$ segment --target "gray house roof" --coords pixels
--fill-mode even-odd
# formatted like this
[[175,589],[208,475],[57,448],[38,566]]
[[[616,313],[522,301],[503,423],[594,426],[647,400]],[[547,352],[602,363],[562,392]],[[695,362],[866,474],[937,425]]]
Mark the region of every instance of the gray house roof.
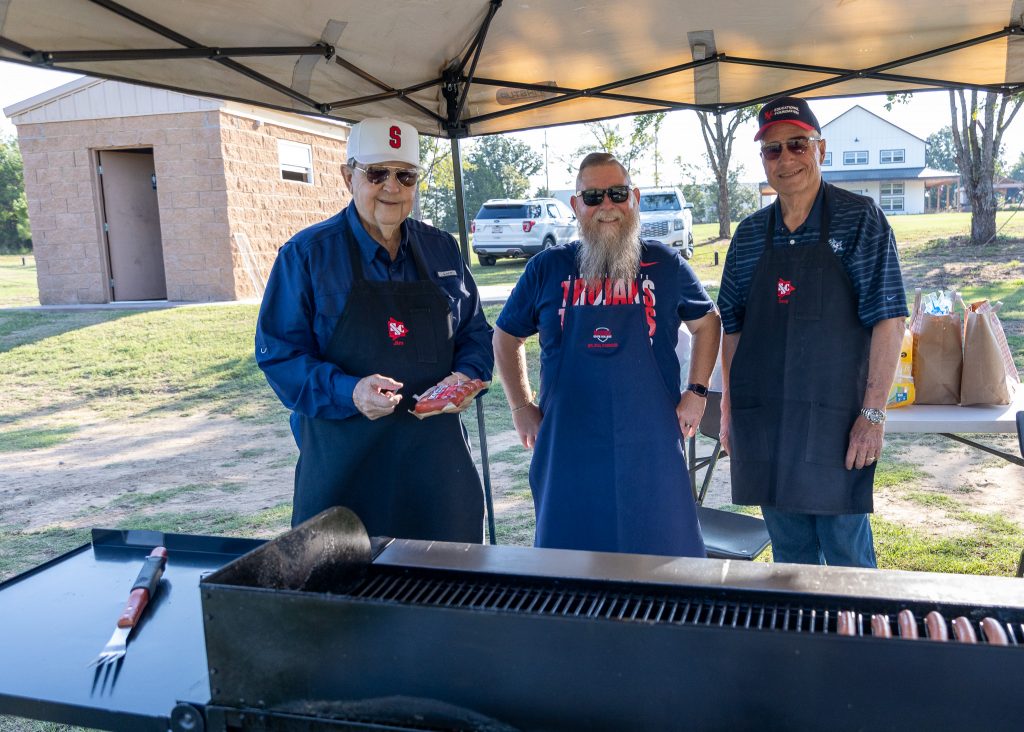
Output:
[[837,171],[822,171],[822,178],[829,183],[843,182],[920,179],[924,180],[940,178],[959,178],[959,173],[940,171],[925,167],[913,167],[911,168],[875,169]]

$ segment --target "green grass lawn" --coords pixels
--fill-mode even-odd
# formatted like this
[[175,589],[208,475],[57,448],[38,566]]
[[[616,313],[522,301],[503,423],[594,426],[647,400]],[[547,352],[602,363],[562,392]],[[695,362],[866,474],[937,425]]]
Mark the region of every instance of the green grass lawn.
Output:
[[39,304],[35,260],[32,255],[0,255],[0,308],[34,306]]
[[[76,439],[77,426],[67,415],[84,406],[105,417],[138,419],[208,411],[267,424],[267,429],[279,428],[283,410],[252,360],[253,331],[257,309],[253,304],[151,310],[0,311],[0,454],[51,446]],[[960,511],[958,519],[974,526],[973,541],[939,543],[876,519],[881,565],[890,567],[1007,574],[1013,551],[992,552],[981,548],[995,544],[1018,549],[1024,545],[1024,533],[1010,525],[995,524]],[[966,215],[941,215],[892,218],[909,271],[942,258],[944,266],[970,260],[987,267],[1012,266],[1024,257],[1024,245],[1001,240],[982,250],[936,242],[946,226],[960,236],[970,224]],[[992,297],[1006,303],[1002,315],[1018,367],[1024,365],[1024,275],[976,283],[962,289],[969,298]],[[33,564],[39,545],[60,548],[81,541],[81,535],[57,531],[44,537],[19,533],[16,527],[0,526],[0,577]],[[192,522],[190,531],[240,531],[275,520],[283,527],[288,523],[274,510],[267,516],[164,516],[139,513],[139,521],[158,521],[167,531]],[[33,299],[33,279],[20,269],[20,257],[0,259],[0,303]],[[483,401],[489,436],[513,429],[499,377]],[[517,509],[499,518],[499,536],[528,544],[532,517]],[[490,457],[520,482],[513,491],[525,491],[525,453],[516,445]],[[497,267],[475,268],[481,284],[515,280],[523,262],[502,260]],[[916,479],[913,466],[902,466],[895,458],[889,480],[911,487]],[[539,386],[536,338],[527,341],[533,387]],[[714,281],[720,268],[697,261],[696,266],[706,281]],[[728,242],[698,243],[698,254],[723,251]],[[1024,220],[1014,219],[1004,232],[1024,237]],[[486,311],[490,323],[495,321],[501,306],[490,306]],[[948,506],[931,506],[929,510],[953,510]]]

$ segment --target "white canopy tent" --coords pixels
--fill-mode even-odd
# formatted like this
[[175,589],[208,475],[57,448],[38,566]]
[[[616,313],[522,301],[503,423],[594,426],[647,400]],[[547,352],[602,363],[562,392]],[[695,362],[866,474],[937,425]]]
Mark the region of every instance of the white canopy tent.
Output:
[[669,109],[730,110],[786,93],[811,97],[968,87],[1011,93],[1024,89],[1023,0],[840,0],[798,3],[786,0],[696,2],[692,0],[504,2],[500,0],[305,0],[298,2],[263,0],[0,0],[0,58],[353,121],[379,115],[402,116],[427,134],[454,137],[512,131]]

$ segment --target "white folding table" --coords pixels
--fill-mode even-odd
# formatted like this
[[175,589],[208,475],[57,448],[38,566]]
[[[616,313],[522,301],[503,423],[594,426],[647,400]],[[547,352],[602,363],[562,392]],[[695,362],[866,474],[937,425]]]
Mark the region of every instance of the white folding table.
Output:
[[958,433],[1018,433],[1017,413],[1024,410],[1024,388],[1019,388],[1013,402],[1004,406],[913,405],[905,407],[888,409],[885,426],[887,434],[904,433],[932,433],[939,434],[980,450],[996,455],[1015,464],[1024,466],[1024,460],[1020,455],[1004,452],[965,437]]

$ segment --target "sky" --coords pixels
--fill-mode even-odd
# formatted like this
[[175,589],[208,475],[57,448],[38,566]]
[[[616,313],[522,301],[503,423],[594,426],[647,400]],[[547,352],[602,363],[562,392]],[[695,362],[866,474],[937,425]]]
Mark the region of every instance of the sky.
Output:
[[[859,105],[923,139],[951,122],[947,92],[925,92],[913,95],[909,103],[898,105],[890,112],[885,109],[885,96],[876,96],[812,101],[811,106],[823,126],[855,105]],[[676,158],[705,168],[709,182],[711,174],[703,159],[705,149],[696,114],[688,110],[668,113],[662,128],[659,147],[663,162],[659,172],[663,186],[689,181],[674,163]],[[569,173],[564,162],[591,135],[581,124],[550,128],[546,131],[547,149],[547,167],[531,179],[532,189],[545,186],[553,190],[573,188],[574,174]],[[75,75],[0,61],[0,110],[11,105],[73,80]],[[749,121],[738,130],[733,155],[735,162],[743,166],[740,180],[754,182],[764,179],[757,146],[753,141],[755,122]],[[1024,111],[1021,111],[1004,136],[1004,158],[1012,165],[1024,150]],[[514,135],[529,144],[544,158],[545,130],[534,130]],[[633,181],[639,185],[653,185],[653,166],[648,162]],[[13,135],[16,129],[5,116],[0,115],[0,134]],[[626,131],[631,123],[627,119],[619,122]]]

